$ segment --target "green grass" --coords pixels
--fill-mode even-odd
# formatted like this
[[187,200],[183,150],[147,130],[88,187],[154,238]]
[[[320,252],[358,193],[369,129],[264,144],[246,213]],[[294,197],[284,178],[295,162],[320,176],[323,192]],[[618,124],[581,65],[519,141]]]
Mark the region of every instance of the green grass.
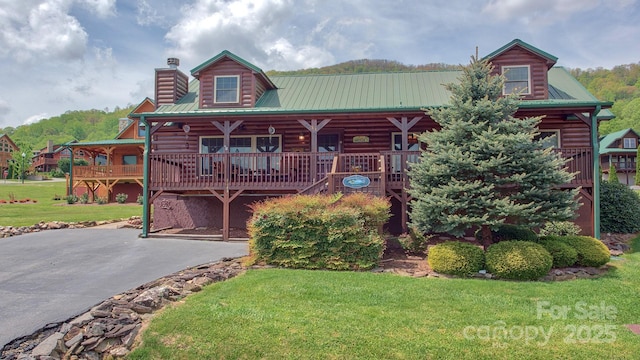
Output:
[[[601,279],[560,282],[514,282],[461,279],[410,278],[387,274],[270,269],[250,271],[234,279],[207,287],[201,292],[187,298],[185,303],[165,310],[153,320],[143,335],[143,344],[129,355],[129,359],[462,359],[595,359],[600,358],[635,359],[640,352],[640,336],[634,334],[623,325],[640,323],[640,253],[635,252],[611,263],[615,268]],[[538,306],[542,309],[570,309],[565,317],[553,317],[541,311],[538,317]],[[529,331],[529,339],[519,337],[521,331]],[[634,242],[634,249],[640,249],[640,237]],[[550,339],[546,343],[541,328]]]
[[9,180],[5,182],[3,179],[0,183],[0,199],[9,201],[11,193],[18,200],[27,198],[37,200],[37,203],[28,203],[0,204],[0,226],[30,226],[43,221],[57,221],[70,222],[110,220],[125,218],[142,215],[142,207],[137,204],[79,205],[68,205],[65,200],[53,200],[55,194],[65,197],[65,181],[27,181],[23,184],[19,182]]

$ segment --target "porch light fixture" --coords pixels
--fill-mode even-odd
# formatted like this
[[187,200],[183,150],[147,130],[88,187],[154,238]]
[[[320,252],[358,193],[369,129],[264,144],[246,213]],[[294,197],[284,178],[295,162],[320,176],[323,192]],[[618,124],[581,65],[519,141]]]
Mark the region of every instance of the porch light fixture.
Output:
[[304,134],[302,133],[300,133],[298,137],[299,140],[302,141],[304,140]]

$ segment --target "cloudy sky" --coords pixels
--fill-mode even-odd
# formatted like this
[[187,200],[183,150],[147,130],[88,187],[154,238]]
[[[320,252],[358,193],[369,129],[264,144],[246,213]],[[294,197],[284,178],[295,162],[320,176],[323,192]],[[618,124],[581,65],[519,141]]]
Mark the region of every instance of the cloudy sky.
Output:
[[432,63],[466,64],[477,46],[482,57],[515,38],[519,38],[559,58],[558,65],[574,68],[610,68],[616,65],[640,62],[640,0],[254,0],[0,0],[0,128],[19,125],[58,115],[68,110],[105,109],[136,104],[146,96],[153,97],[154,68],[165,67],[167,57],[179,57],[184,73],[226,49],[266,70],[289,70],[330,65],[354,59],[388,59],[414,65]]

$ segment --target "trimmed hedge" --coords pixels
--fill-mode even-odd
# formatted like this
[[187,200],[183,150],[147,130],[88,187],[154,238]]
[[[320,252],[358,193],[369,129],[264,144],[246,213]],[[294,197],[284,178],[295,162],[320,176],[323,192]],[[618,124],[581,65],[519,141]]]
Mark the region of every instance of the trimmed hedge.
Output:
[[[537,237],[536,233],[529,228],[524,226],[509,224],[503,224],[498,226],[495,230],[492,230],[492,238],[494,243],[511,240],[532,241],[534,242],[537,241]],[[480,242],[482,239],[481,229],[478,229],[475,234],[476,239]]]
[[584,236],[548,236],[541,239],[544,241],[555,240],[567,244],[576,250],[577,254],[577,258],[576,265],[581,266],[599,267],[606,264],[610,259],[610,252],[606,245],[600,241],[592,237]]
[[463,276],[468,276],[478,272],[483,268],[485,259],[483,249],[472,244],[456,241],[448,241],[443,243],[430,247],[428,253],[428,263],[432,270],[440,273]]
[[600,197],[601,201],[600,206],[601,232],[616,233],[634,233],[640,231],[640,197],[636,192],[625,185],[620,183],[601,182]]
[[575,264],[578,258],[578,253],[574,248],[567,244],[558,240],[549,239],[543,240],[540,243],[551,255],[553,258],[553,268],[567,267],[571,266]]
[[546,275],[552,267],[553,259],[547,250],[541,245],[533,242],[525,241],[503,241],[489,247],[486,253],[486,266],[488,271],[499,278],[503,279],[522,280],[536,280]]
[[304,195],[270,199],[252,205],[253,214],[248,223],[250,239],[249,243],[251,256],[254,261],[292,268],[347,270],[369,269],[376,266],[383,253],[385,243],[380,230],[388,218],[390,205],[387,199],[379,198],[360,193],[346,196]]

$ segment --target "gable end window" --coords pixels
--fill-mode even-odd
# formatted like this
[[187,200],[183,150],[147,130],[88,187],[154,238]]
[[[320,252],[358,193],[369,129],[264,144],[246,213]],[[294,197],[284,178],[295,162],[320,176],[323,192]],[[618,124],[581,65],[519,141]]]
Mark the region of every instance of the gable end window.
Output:
[[214,103],[239,103],[239,76],[216,76],[214,80]]
[[531,94],[530,87],[530,67],[527,65],[523,66],[502,66],[502,74],[506,77],[503,90],[503,94],[506,95],[514,93],[525,95],[527,94]]
[[623,141],[623,147],[626,149],[633,149],[637,148],[637,145],[636,138],[624,138]]

